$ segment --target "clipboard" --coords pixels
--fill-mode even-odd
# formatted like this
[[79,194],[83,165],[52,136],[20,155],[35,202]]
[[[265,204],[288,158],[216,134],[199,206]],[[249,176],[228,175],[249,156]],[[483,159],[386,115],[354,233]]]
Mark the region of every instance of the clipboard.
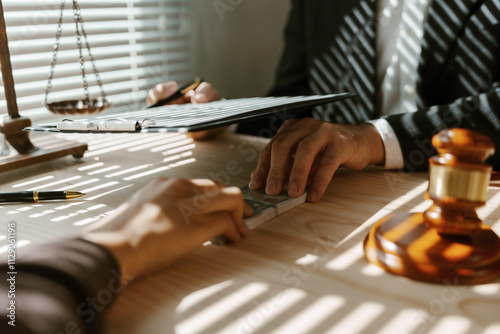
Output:
[[282,97],[261,97],[234,99],[217,101],[201,104],[170,105],[147,109],[76,120],[64,119],[58,122],[27,127],[23,130],[65,133],[135,133],[186,132],[199,131],[233,124],[270,116],[276,114],[287,114],[292,113],[297,114],[319,105],[333,102],[355,96],[352,92],[346,92],[337,94]]

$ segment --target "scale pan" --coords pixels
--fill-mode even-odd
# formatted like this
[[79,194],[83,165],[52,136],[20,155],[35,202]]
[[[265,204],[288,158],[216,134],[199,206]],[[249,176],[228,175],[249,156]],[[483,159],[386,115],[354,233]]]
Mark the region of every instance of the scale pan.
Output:
[[80,114],[88,114],[97,113],[109,108],[111,105],[106,99],[102,97],[96,98],[88,101],[86,100],[69,100],[49,103],[45,106],[52,112],[58,114],[69,114],[73,115]]

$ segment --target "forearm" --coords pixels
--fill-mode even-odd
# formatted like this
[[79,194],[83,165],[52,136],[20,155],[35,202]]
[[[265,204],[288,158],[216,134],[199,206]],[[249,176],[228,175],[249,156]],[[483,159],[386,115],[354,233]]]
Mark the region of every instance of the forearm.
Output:
[[[15,278],[14,292],[7,299],[10,287],[2,285],[0,289],[2,304],[2,317],[5,321],[0,322],[0,332],[7,333],[15,329],[23,333],[57,333],[62,332],[99,333],[103,314],[118,292],[122,290],[122,280],[115,261],[107,251],[98,246],[79,239],[72,239],[54,244],[38,246],[28,250],[28,255],[18,260],[15,266],[16,273]],[[15,312],[9,311],[5,303],[15,304]],[[7,270],[7,266],[3,264],[0,269],[5,273],[12,270]],[[9,324],[6,319],[15,321]],[[7,317],[13,313],[15,317]]]

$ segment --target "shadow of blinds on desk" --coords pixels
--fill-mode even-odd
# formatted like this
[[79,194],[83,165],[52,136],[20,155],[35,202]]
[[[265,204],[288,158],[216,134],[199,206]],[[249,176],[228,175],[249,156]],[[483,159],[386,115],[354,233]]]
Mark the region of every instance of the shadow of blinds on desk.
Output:
[[1,182],[2,191],[48,190],[58,190],[77,189],[87,195],[77,199],[48,201],[35,203],[4,203],[0,205],[0,214],[3,218],[0,228],[0,255],[7,251],[7,243],[6,222],[15,222],[17,229],[17,246],[21,247],[33,243],[43,243],[78,234],[82,227],[97,221],[103,217],[107,216],[134,193],[156,176],[169,176],[190,177],[182,168],[196,161],[193,152],[196,146],[193,140],[185,135],[176,133],[160,134],[149,134],[137,137],[126,134],[106,135],[59,134],[33,133],[44,143],[56,145],[67,139],[89,143],[90,150],[82,160],[69,159],[59,159],[17,171],[10,172]]
[[40,125],[26,128],[25,130],[36,131],[79,133],[142,132],[179,132],[198,131],[237,123],[281,113],[286,114],[303,112],[314,106],[352,97],[353,93],[341,93],[337,94],[285,97],[256,97],[217,101],[201,104],[170,105],[144,110],[121,113],[113,113],[97,117],[74,120],[65,119],[57,123]]

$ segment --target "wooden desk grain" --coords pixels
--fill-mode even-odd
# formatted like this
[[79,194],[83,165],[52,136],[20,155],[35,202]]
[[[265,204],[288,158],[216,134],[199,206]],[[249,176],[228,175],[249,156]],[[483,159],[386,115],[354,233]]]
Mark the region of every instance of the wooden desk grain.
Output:
[[[428,333],[487,334],[500,333],[500,281],[477,286],[457,286],[451,281],[441,285],[418,282],[391,275],[368,263],[363,258],[362,241],[373,223],[391,212],[424,211],[430,203],[422,198],[427,186],[427,173],[405,174],[372,168],[361,172],[341,170],[336,174],[323,200],[314,204],[306,203],[256,229],[239,243],[226,246],[207,245],[163,272],[131,284],[128,289],[116,296],[106,326],[106,333],[312,333]],[[77,233],[82,228],[110,212],[124,200],[155,176],[174,176],[194,178],[213,178],[239,187],[246,184],[266,141],[260,138],[226,135],[213,141],[195,143],[183,135],[172,134],[138,135],[96,135],[63,137],[89,142],[90,150],[80,162],[70,157],[1,175],[1,191],[33,189],[67,189],[85,191],[88,195],[80,200],[37,204],[16,204],[0,205],[2,220],[18,222],[18,238],[21,255],[24,244],[46,242]],[[480,217],[500,234],[500,187],[489,187],[487,205],[479,210]],[[6,223],[0,229],[0,250],[4,253]]]

